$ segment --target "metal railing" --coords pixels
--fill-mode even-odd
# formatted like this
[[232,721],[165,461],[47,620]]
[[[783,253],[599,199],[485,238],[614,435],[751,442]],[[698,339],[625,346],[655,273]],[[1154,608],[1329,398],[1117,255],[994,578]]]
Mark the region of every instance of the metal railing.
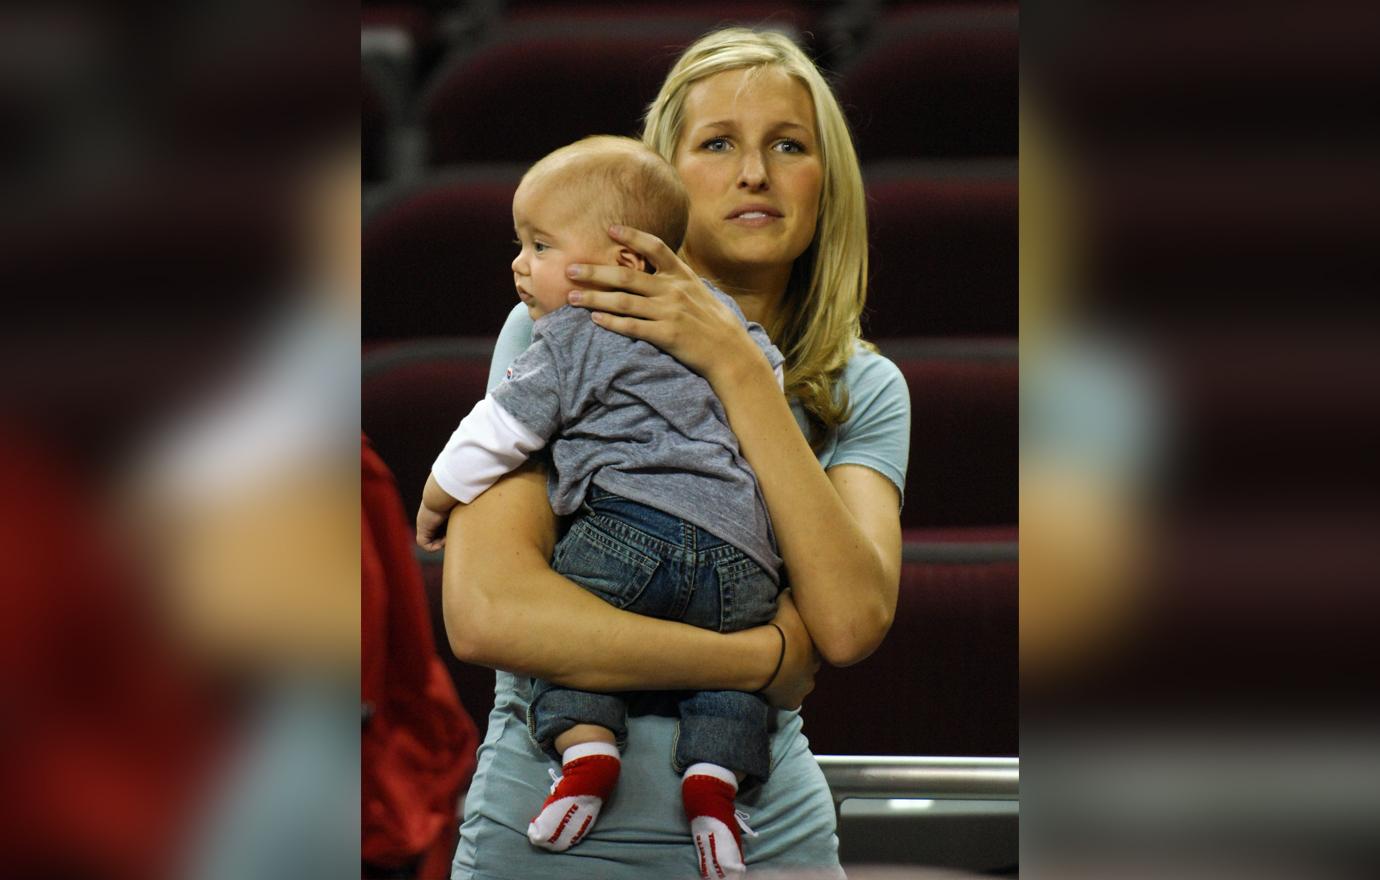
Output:
[[849,798],[921,798],[987,800],[1019,800],[1019,758],[875,756],[816,755],[837,805]]

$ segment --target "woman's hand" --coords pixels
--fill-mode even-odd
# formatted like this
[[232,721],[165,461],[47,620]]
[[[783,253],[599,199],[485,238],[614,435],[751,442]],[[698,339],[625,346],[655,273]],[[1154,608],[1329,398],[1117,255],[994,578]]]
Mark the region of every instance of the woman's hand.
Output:
[[631,227],[610,227],[610,237],[640,254],[657,269],[655,275],[620,266],[583,264],[572,264],[567,272],[573,281],[608,289],[571,291],[569,303],[593,311],[593,319],[601,326],[620,334],[649,342],[669,354],[714,385],[718,376],[728,376],[733,368],[749,357],[763,357],[732,310],[711,294],[693,270],[657,237]]
[[778,612],[772,622],[780,628],[785,638],[784,652],[779,670],[762,694],[772,706],[785,709],[798,709],[805,698],[815,687],[815,675],[821,664],[820,657],[814,647],[789,591],[783,591],[778,598]]

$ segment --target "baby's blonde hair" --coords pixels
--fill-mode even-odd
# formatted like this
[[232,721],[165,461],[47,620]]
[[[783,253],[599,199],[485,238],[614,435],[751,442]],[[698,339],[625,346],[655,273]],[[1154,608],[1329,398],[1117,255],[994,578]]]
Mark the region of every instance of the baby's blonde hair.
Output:
[[688,222],[689,197],[674,167],[660,155],[635,138],[595,134],[556,150],[536,162],[525,174],[520,186],[543,184],[556,180],[578,203],[590,206],[590,222],[605,230],[612,225],[625,225],[654,234],[674,250],[680,248]]
[[847,393],[836,383],[861,336],[860,319],[865,301],[868,267],[866,211],[861,173],[848,126],[834,94],[816,66],[790,38],[774,31],[728,28],[709,33],[687,48],[668,74],[660,92],[647,111],[642,141],[673,163],[683,129],[685,100],[690,87],[711,75],[730,70],[776,67],[801,82],[810,94],[816,116],[824,177],[814,240],[795,261],[781,306],[765,328],[786,359],[785,386],[787,393],[801,402],[811,425],[811,443],[818,448],[828,431],[845,421],[851,411]]

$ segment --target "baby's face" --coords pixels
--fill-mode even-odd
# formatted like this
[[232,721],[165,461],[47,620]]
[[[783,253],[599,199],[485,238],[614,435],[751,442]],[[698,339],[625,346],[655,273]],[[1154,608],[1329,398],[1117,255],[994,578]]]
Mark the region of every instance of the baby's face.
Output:
[[566,267],[572,263],[602,263],[610,261],[610,254],[617,252],[617,246],[590,218],[589,205],[576,204],[558,180],[545,179],[532,184],[525,180],[515,195],[513,205],[514,224],[521,250],[511,264],[518,295],[534,319],[566,305],[569,291],[579,286],[566,276]]

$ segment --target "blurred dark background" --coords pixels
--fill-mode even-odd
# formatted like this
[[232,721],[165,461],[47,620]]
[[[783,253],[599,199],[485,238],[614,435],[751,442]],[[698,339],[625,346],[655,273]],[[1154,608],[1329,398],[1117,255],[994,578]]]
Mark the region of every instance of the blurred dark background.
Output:
[[[515,0],[504,3],[366,3],[362,9],[363,285],[363,428],[396,477],[406,510],[415,510],[431,463],[457,423],[483,395],[494,341],[513,305],[511,197],[525,169],[548,151],[592,133],[639,135],[642,115],[680,51],[704,33],[729,24],[774,28],[792,36],[826,73],[848,116],[863,167],[870,223],[871,283],[863,330],[906,374],[913,405],[910,462],[902,520],[905,531],[904,568],[896,626],[877,654],[853,668],[823,670],[805,713],[807,735],[816,754],[1008,756],[1017,755],[1017,188],[1018,8],[1016,2],[800,2],[588,3]],[[1015,805],[997,815],[940,815],[943,804],[928,817],[887,813],[845,821],[844,859],[1005,869],[1015,863]],[[493,672],[463,665],[449,654],[440,613],[441,556],[421,556],[436,642],[468,711],[482,722],[492,704]],[[897,699],[875,698],[880,680]]]
[[1022,738],[1026,856],[1063,875],[1352,877],[1375,873],[1380,765],[1375,706],[1380,569],[1376,468],[1380,351],[1372,257],[1380,243],[1380,118],[1370,109],[1380,91],[1380,17],[1369,3],[1144,7],[1127,4],[1023,4],[1021,153],[1022,515]]

